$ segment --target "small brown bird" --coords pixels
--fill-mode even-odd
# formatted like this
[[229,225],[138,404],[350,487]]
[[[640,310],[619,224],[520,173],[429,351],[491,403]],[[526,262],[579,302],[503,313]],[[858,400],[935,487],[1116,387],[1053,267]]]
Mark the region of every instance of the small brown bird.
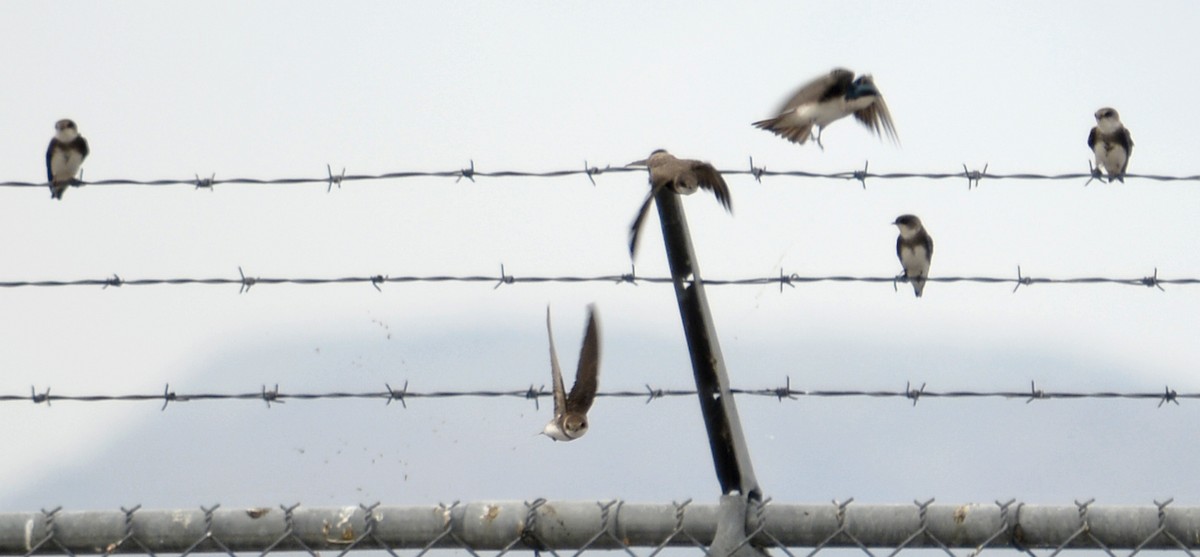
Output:
[[1123,183],[1128,161],[1132,151],[1133,144],[1130,134],[1120,121],[1117,111],[1112,108],[1106,107],[1095,111],[1096,126],[1092,128],[1088,138],[1088,145],[1093,151],[1095,158],[1095,166],[1093,170],[1093,175],[1098,178],[1102,167],[1107,171],[1110,183],[1113,178]]
[[566,393],[556,352],[551,325],[550,308],[547,308],[547,328],[549,340],[554,402],[554,417],[545,427],[542,433],[556,441],[570,441],[582,437],[588,430],[587,414],[594,401],[598,387],[599,357],[599,333],[595,306],[591,305],[585,334],[581,348],[575,381],[569,395]]
[[46,155],[46,163],[48,180],[53,199],[61,199],[67,187],[73,183],[83,161],[89,153],[89,148],[86,139],[79,135],[76,125],[71,119],[62,119],[55,124],[56,134],[50,143]]
[[933,250],[933,243],[932,239],[917,216],[909,214],[898,216],[893,223],[900,229],[896,244],[896,252],[904,271],[903,275],[913,285],[915,297],[921,297],[929,272]]
[[852,71],[842,68],[834,68],[831,72],[804,85],[776,112],[776,117],[752,123],[757,127],[771,132],[797,144],[803,144],[812,136],[813,126],[817,128],[814,138],[819,147],[823,148],[820,138],[822,130],[833,122],[851,114],[865,126],[881,138],[885,132],[895,144],[899,141],[886,103],[870,75],[860,76],[856,79]]
[[641,225],[648,212],[651,203],[662,188],[669,187],[676,193],[684,195],[690,194],[701,188],[711,191],[728,212],[732,213],[730,194],[728,187],[719,172],[709,163],[687,159],[678,159],[662,148],[652,152],[648,158],[630,163],[626,166],[646,166],[649,171],[649,181],[651,189],[639,210],[630,228],[630,248],[631,260],[635,254]]

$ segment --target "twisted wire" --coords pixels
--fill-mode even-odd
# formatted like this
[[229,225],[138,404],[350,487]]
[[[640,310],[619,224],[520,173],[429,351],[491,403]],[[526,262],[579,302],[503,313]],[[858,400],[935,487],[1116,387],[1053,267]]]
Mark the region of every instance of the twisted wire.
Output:
[[[102,278],[78,279],[0,280],[0,288],[100,286],[104,288],[128,286],[239,285],[239,292],[247,292],[253,286],[263,284],[288,284],[304,286],[339,284],[369,284],[382,292],[381,285],[408,283],[489,283],[495,287],[523,283],[630,283],[670,284],[672,279],[666,276],[639,276],[634,269],[627,273],[558,276],[542,275],[516,276],[508,273],[502,263],[499,275],[385,275],[326,277],[268,277],[247,275],[239,266],[239,277],[223,277],[123,278],[119,275]],[[1200,277],[1160,278],[1156,267],[1150,275],[1139,277],[1075,277],[1059,278],[1026,276],[1019,266],[1015,277],[987,276],[938,276],[926,278],[929,283],[957,283],[1014,284],[1014,293],[1018,288],[1035,284],[1079,285],[1096,284],[1154,287],[1163,290],[1163,285],[1198,285]],[[787,274],[781,268],[779,276],[748,277],[725,279],[704,279],[704,284],[714,286],[752,286],[773,285],[794,287],[798,284],[825,282],[850,283],[904,283],[903,276],[863,276],[841,275],[807,276],[795,273]]]
[[[193,178],[140,179],[118,178],[85,181],[77,180],[74,185],[103,186],[166,186],[183,185],[201,189],[212,189],[218,185],[292,185],[325,184],[328,192],[346,182],[401,180],[416,178],[453,178],[456,182],[466,179],[473,182],[477,178],[554,178],[574,176],[584,176],[595,186],[595,176],[608,173],[645,172],[645,168],[607,165],[602,168],[591,165],[585,160],[582,167],[547,170],[479,170],[472,159],[467,167],[458,169],[426,171],[420,170],[403,170],[372,174],[346,174],[345,168],[335,174],[329,164],[325,176],[262,178],[235,177],[218,179],[215,172],[205,177],[195,173]],[[1089,172],[1047,173],[1025,172],[1005,173],[989,172],[987,164],[981,169],[970,169],[963,163],[962,171],[890,172],[869,172],[869,161],[862,169],[828,172],[816,172],[800,170],[772,170],[754,164],[754,159],[750,156],[748,167],[719,169],[723,175],[748,175],[761,182],[763,178],[778,177],[813,178],[849,181],[857,181],[865,188],[867,179],[890,180],[919,178],[932,180],[965,179],[969,188],[978,187],[983,180],[1026,180],[1045,181],[1086,180],[1085,185],[1102,177],[1089,165]],[[1126,174],[1126,179],[1138,179],[1162,182],[1200,182],[1200,175]],[[45,187],[47,183],[10,180],[0,182],[0,187]]]
[[[407,380],[399,389],[385,383],[384,389],[371,391],[285,392],[277,384],[269,388],[265,385],[254,391],[226,393],[202,392],[182,393],[172,390],[168,384],[158,393],[99,394],[52,394],[50,386],[41,391],[31,385],[29,394],[0,394],[0,403],[29,402],[51,406],[53,402],[80,402],[99,403],[160,401],[164,410],[170,403],[202,401],[263,401],[269,409],[271,404],[292,401],[355,399],[384,401],[387,405],[397,401],[406,409],[408,401],[424,399],[479,398],[509,398],[531,400],[538,407],[540,398],[553,396],[543,385],[504,390],[410,390]],[[915,405],[922,399],[979,399],[990,398],[1022,400],[1027,403],[1048,400],[1113,399],[1158,401],[1159,407],[1168,403],[1179,404],[1180,399],[1200,399],[1200,392],[1179,392],[1167,386],[1160,391],[1099,391],[1045,390],[1032,381],[1027,389],[1011,390],[932,390],[923,382],[919,387],[910,381],[903,390],[831,389],[801,389],[792,387],[789,376],[782,386],[759,388],[730,388],[734,395],[774,398],[778,401],[806,398],[839,398],[906,399]],[[648,383],[642,390],[614,390],[597,392],[596,397],[644,399],[647,404],[655,400],[670,397],[688,397],[698,395],[695,389],[675,389],[651,387]]]

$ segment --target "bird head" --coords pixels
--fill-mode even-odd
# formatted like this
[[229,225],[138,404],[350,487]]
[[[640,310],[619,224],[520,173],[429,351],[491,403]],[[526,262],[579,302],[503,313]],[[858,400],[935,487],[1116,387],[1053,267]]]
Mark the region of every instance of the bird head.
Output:
[[585,415],[571,414],[565,417],[563,425],[564,434],[571,439],[575,439],[583,436],[588,430],[588,424]]
[[898,216],[892,224],[898,227],[901,236],[908,238],[914,235],[922,229],[922,224],[920,220],[917,216],[909,214]]
[[629,163],[625,166],[652,166],[655,162],[671,156],[665,149],[657,149],[652,152],[648,158]]
[[1108,134],[1116,131],[1122,126],[1117,111],[1110,107],[1105,107],[1096,111],[1094,115],[1101,132]]
[[74,140],[78,135],[76,124],[71,119],[63,119],[56,122],[55,126],[56,132],[56,138],[61,142],[68,143]]
[[845,97],[848,101],[863,97],[870,96],[878,96],[880,93],[873,81],[872,75],[864,75],[854,80],[848,89]]
[[1119,116],[1116,110],[1110,107],[1105,107],[1096,111],[1094,115],[1096,120],[1098,122],[1104,119],[1114,119],[1119,120]]

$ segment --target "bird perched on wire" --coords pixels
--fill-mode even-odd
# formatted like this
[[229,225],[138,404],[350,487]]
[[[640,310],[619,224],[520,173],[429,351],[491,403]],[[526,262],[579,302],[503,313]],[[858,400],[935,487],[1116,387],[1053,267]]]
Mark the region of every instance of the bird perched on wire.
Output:
[[728,187],[720,173],[710,163],[688,159],[678,159],[663,149],[657,149],[646,159],[632,162],[625,166],[647,166],[649,174],[650,191],[640,208],[630,228],[630,248],[631,260],[635,254],[641,225],[648,212],[651,203],[661,189],[668,187],[678,194],[689,195],[701,188],[711,191],[728,212],[732,213],[730,194]]
[[73,183],[83,161],[89,153],[89,148],[86,139],[79,135],[76,125],[71,119],[62,119],[55,123],[56,134],[50,142],[46,155],[47,176],[53,199],[61,199],[67,187]]
[[897,217],[893,223],[900,229],[896,244],[896,252],[904,271],[902,276],[913,285],[914,292],[916,297],[921,297],[928,276],[933,250],[933,242],[931,237],[924,228],[920,219],[916,215],[907,214]]
[[817,128],[814,138],[819,147],[823,148],[820,137],[822,130],[833,122],[851,114],[879,137],[885,132],[895,144],[899,142],[888,108],[871,75],[863,75],[855,78],[854,73],[844,68],[836,68],[827,74],[804,85],[777,111],[776,117],[752,123],[757,127],[771,132],[797,144],[804,144],[813,134],[813,126]]
[[582,437],[588,430],[587,414],[595,398],[598,386],[599,356],[599,334],[595,306],[590,304],[587,326],[582,345],[574,385],[568,395],[565,390],[555,347],[551,324],[550,310],[548,306],[546,321],[548,331],[554,402],[554,417],[545,427],[542,433],[556,441],[570,441]]
[[1094,114],[1097,124],[1091,131],[1088,138],[1088,145],[1093,151],[1095,158],[1095,166],[1092,171],[1094,177],[1099,178],[1102,165],[1107,172],[1109,181],[1115,179],[1123,183],[1126,170],[1133,145],[1130,134],[1120,121],[1117,111],[1112,108],[1106,107],[1098,110]]

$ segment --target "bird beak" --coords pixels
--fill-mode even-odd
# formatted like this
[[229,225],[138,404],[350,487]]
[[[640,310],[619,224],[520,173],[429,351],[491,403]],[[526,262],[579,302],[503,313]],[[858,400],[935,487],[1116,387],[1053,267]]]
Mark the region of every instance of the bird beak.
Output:
[[633,166],[647,166],[648,160],[649,159],[640,159],[642,160],[635,161],[627,164],[626,167]]

